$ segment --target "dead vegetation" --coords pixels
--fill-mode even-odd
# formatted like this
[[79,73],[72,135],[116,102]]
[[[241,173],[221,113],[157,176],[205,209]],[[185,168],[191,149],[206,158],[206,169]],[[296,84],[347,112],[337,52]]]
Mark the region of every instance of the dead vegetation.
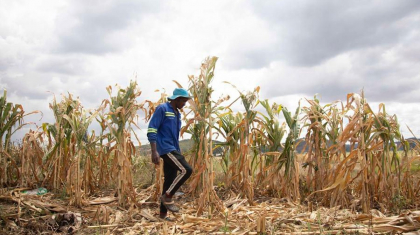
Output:
[[[141,93],[137,83],[132,81],[125,89],[118,86],[106,88],[110,96],[95,110],[85,110],[78,99],[74,99],[71,94],[62,97],[61,102],[54,99],[50,106],[55,118],[55,123],[47,123],[26,133],[21,143],[13,143],[12,137],[16,130],[27,124],[22,119],[27,115],[21,106],[6,101],[6,91],[0,101],[0,185],[0,233],[37,234],[67,233],[72,234],[274,234],[295,233],[299,234],[394,233],[413,233],[420,228],[420,215],[419,206],[420,183],[416,166],[420,158],[420,144],[417,139],[407,140],[401,135],[397,117],[387,113],[384,104],[380,104],[377,113],[368,103],[362,94],[348,94],[346,102],[339,101],[322,106],[317,98],[306,100],[293,112],[278,104],[259,99],[259,87],[249,92],[238,92],[238,98],[231,102],[229,95],[213,101],[211,83],[214,77],[217,57],[204,60],[199,76],[189,76],[189,90],[194,97],[189,108],[184,110],[185,124],[182,133],[189,133],[195,145],[188,154],[194,173],[179,199],[182,212],[174,216],[175,222],[161,221],[156,217],[158,197],[162,184],[162,169],[151,170],[149,158],[140,157],[134,145],[141,145],[135,133],[139,119],[137,115],[141,110],[147,122],[158,104],[167,101],[164,93],[157,102],[148,101],[138,102]],[[216,137],[219,142],[216,147],[222,150],[221,160],[215,160],[213,142]],[[30,196],[25,190],[46,187],[48,192]],[[244,112],[233,112],[230,108],[233,102],[242,102]],[[89,131],[90,124],[96,121],[102,129],[98,132]],[[301,142],[305,145],[302,153],[296,150]]]
[[375,209],[370,210],[369,213],[358,213],[350,209],[344,209],[339,206],[330,208],[297,204],[283,199],[260,196],[251,205],[247,199],[243,199],[232,192],[226,192],[218,191],[219,195],[223,198],[224,211],[215,215],[204,212],[201,216],[197,216],[197,205],[192,198],[183,195],[177,199],[181,202],[182,213],[172,215],[175,221],[171,222],[159,220],[157,216],[158,203],[150,201],[152,188],[137,191],[136,196],[142,206],[138,208],[134,206],[124,209],[118,206],[118,198],[111,196],[96,198],[88,201],[84,208],[71,207],[66,200],[59,200],[51,193],[30,196],[22,193],[23,189],[15,189],[0,197],[2,209],[0,215],[4,223],[2,232],[7,233],[32,234],[376,234],[390,232],[394,233],[413,234],[420,228],[420,211],[409,211],[393,216],[387,216]]

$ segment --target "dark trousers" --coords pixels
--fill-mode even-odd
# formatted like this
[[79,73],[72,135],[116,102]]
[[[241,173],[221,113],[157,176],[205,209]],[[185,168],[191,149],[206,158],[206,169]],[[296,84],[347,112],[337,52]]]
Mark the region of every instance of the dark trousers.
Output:
[[[162,195],[166,193],[173,196],[183,183],[191,176],[192,172],[192,168],[185,159],[183,155],[177,151],[173,151],[169,153],[160,156],[164,162],[164,179],[163,190]],[[160,213],[167,213],[167,210],[161,201],[160,209]]]

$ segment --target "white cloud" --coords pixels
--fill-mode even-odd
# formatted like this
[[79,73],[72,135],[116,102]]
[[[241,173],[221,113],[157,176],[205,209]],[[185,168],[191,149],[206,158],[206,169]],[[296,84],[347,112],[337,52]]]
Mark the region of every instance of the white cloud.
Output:
[[[184,86],[188,85],[187,75],[198,75],[201,62],[208,56],[218,56],[213,87],[215,99],[224,94],[230,94],[232,102],[238,95],[238,91],[222,81],[230,82],[243,92],[261,86],[260,98],[283,104],[294,112],[300,99],[318,94],[322,102],[329,103],[339,99],[344,100],[348,93],[364,90],[369,102],[382,102],[420,136],[420,122],[415,118],[419,112],[417,104],[420,99],[420,74],[418,70],[420,59],[420,4],[417,0],[387,1],[358,1],[340,2],[328,0],[314,2],[302,1],[253,1],[249,0],[231,1],[144,1],[116,0],[96,1],[41,1],[1,1],[0,9],[0,88],[7,88],[11,102],[22,103],[26,111],[41,110],[45,113],[43,121],[53,120],[48,105],[54,93],[59,98],[61,94],[71,93],[80,99],[85,108],[97,108],[102,100],[109,97],[104,87],[117,84],[127,86],[130,79],[136,78],[143,93],[140,99],[156,100],[159,96],[155,89],[171,93],[175,85],[171,80],[176,80]],[[238,111],[242,107],[239,101],[234,107]]]

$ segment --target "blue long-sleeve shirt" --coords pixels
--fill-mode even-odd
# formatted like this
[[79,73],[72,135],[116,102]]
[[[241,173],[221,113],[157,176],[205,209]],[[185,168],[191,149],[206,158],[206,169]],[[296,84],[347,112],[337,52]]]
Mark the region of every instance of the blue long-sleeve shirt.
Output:
[[149,123],[147,135],[149,142],[152,143],[156,142],[157,148],[159,155],[163,155],[175,150],[180,152],[179,141],[179,135],[181,127],[181,116],[180,112],[175,112],[170,103],[168,102],[158,106],[155,111]]

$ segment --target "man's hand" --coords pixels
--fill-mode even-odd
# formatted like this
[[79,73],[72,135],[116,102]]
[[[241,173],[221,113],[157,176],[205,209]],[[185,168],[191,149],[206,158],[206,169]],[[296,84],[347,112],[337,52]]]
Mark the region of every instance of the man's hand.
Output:
[[160,159],[159,155],[157,151],[152,151],[151,158],[152,162],[157,165],[159,165]]
[[156,142],[152,142],[150,143],[151,147],[151,158],[152,162],[156,165],[159,165],[160,160],[159,153],[158,154],[157,149]]

